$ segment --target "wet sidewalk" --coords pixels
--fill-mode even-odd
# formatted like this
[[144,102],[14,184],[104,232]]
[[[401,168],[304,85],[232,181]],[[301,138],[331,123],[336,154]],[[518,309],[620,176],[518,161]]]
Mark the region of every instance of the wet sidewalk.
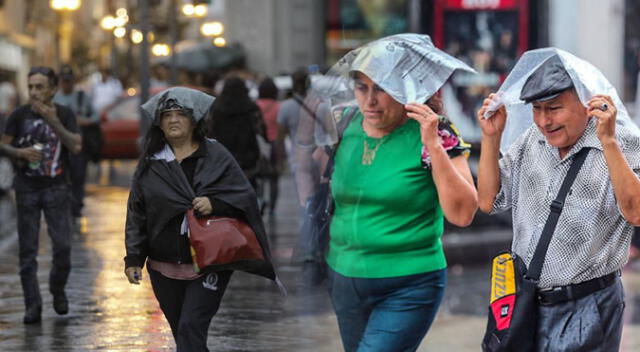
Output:
[[[17,243],[12,243],[1,251],[0,276],[0,351],[171,351],[175,349],[170,330],[153,296],[146,271],[141,286],[130,285],[123,274],[124,240],[123,233],[128,192],[126,183],[130,176],[131,164],[117,164],[116,176],[109,185],[90,185],[86,203],[84,233],[73,238],[73,267],[67,288],[70,304],[70,315],[58,316],[53,312],[51,296],[48,292],[47,279],[50,266],[50,242],[46,234],[42,232],[39,274],[44,303],[42,324],[31,326],[21,324],[24,311],[18,272]],[[301,268],[288,263],[296,240],[297,212],[290,177],[281,179],[281,197],[276,216],[265,221],[274,248],[273,252],[283,281],[289,290],[287,298],[281,295],[275,285],[267,280],[243,273],[234,273],[219,312],[214,318],[209,331],[209,347],[211,351],[239,351],[274,352],[305,351],[331,352],[342,351],[336,322],[325,289],[305,290],[299,283]],[[479,345],[484,328],[488,299],[488,262],[480,265],[454,265],[449,268],[449,280],[444,302],[436,320],[419,351],[480,351]],[[627,294],[623,351],[640,351],[640,271],[626,270],[623,277]],[[486,230],[478,230],[478,236],[492,237]]]

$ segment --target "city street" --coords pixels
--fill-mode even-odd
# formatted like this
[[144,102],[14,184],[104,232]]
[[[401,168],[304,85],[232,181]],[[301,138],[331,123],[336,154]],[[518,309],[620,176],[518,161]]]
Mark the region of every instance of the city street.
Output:
[[[74,236],[72,255],[73,266],[67,290],[70,301],[70,314],[58,317],[53,310],[47,282],[50,260],[50,241],[43,229],[40,242],[39,275],[44,304],[42,324],[27,326],[22,323],[24,308],[18,273],[18,251],[15,235],[4,240],[0,250],[0,283],[0,351],[171,351],[175,349],[170,330],[153,295],[146,271],[141,286],[130,285],[123,274],[124,240],[124,226],[128,189],[127,184],[133,169],[133,162],[116,162],[109,177],[91,177],[95,182],[89,185],[82,234]],[[280,275],[290,294],[283,296],[271,281],[243,273],[234,273],[218,314],[214,318],[209,331],[209,347],[211,351],[248,351],[265,352],[312,351],[325,352],[342,351],[336,321],[324,288],[309,292],[299,286],[300,267],[289,265],[289,258],[296,240],[297,214],[290,176],[281,178],[281,197],[275,217],[265,219]],[[434,325],[418,351],[480,351],[479,345],[484,329],[488,298],[488,261],[468,266],[454,265],[449,268],[449,280],[445,299]],[[627,300],[622,351],[640,351],[640,265],[635,271],[628,267],[623,274]],[[494,231],[484,229],[478,232]]]

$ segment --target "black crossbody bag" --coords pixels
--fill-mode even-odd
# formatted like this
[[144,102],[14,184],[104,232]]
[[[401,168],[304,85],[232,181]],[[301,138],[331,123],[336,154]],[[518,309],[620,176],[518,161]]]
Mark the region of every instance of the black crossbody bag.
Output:
[[538,315],[537,288],[547,250],[563,208],[566,197],[589,152],[589,148],[583,148],[575,156],[555,200],[551,204],[551,210],[528,269],[523,260],[513,252],[502,252],[493,259],[491,282],[491,298],[489,307],[487,327],[482,343],[482,351],[487,352],[502,352],[515,351],[522,352],[533,351],[535,347]]

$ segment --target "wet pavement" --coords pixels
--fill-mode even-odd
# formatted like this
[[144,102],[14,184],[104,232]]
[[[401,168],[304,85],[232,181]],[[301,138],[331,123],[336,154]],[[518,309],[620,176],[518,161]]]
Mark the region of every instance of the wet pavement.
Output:
[[[170,330],[154,297],[145,272],[141,286],[130,285],[123,274],[123,233],[129,180],[134,164],[127,162],[118,163],[88,188],[83,226],[84,233],[74,236],[72,256],[73,267],[67,287],[70,304],[70,315],[58,316],[53,312],[51,296],[48,292],[47,279],[50,266],[50,242],[44,230],[40,236],[39,275],[44,306],[42,324],[27,327],[21,323],[24,310],[18,272],[17,245],[14,234],[0,240],[0,318],[0,351],[173,351],[175,347]],[[243,273],[234,273],[218,314],[214,318],[209,331],[209,347],[211,351],[254,351],[267,352],[312,351],[325,352],[342,351],[337,324],[324,288],[309,291],[300,285],[301,268],[288,263],[296,240],[297,218],[290,176],[281,179],[281,197],[275,217],[265,218],[279,272],[290,293],[285,298],[270,281]],[[449,268],[449,280],[445,298],[435,322],[419,351],[480,351],[479,342],[484,331],[488,297],[488,261],[477,265],[454,265]],[[622,351],[640,351],[640,265],[636,270],[626,269],[623,275],[627,300]],[[482,228],[476,236],[489,237],[498,228]],[[462,240],[452,237],[445,242],[452,246]],[[0,213],[11,212],[2,205],[7,199],[0,200]]]

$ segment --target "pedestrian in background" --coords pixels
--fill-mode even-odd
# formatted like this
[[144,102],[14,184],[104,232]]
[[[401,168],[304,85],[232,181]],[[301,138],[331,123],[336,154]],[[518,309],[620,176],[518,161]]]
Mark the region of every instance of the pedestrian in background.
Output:
[[15,160],[17,167],[14,185],[16,197],[20,271],[21,282],[23,290],[26,310],[23,321],[26,325],[41,321],[42,302],[37,275],[37,257],[39,246],[40,218],[44,214],[49,236],[52,241],[53,260],[49,280],[49,289],[53,296],[53,307],[57,314],[68,314],[68,300],[65,292],[65,288],[71,267],[70,253],[71,249],[71,214],[68,206],[71,196],[67,181],[69,152],[76,154],[81,151],[81,137],[78,131],[74,114],[69,108],[53,103],[53,99],[58,87],[58,77],[52,68],[46,67],[32,67],[28,74],[29,103],[18,108],[10,115],[2,139],[2,150]]
[[[555,199],[572,162],[583,149],[589,150],[584,163],[563,203],[556,227],[547,249],[538,283],[535,351],[618,351],[620,344],[623,324],[624,296],[620,272],[626,262],[634,226],[640,224],[640,131],[631,121],[614,88],[598,70],[589,63],[559,49],[545,48],[525,53],[514,69],[520,75],[508,78],[509,88],[502,88],[499,96],[492,94],[487,97],[477,115],[482,132],[482,139],[478,178],[480,210],[492,214],[512,209],[514,235],[512,249],[529,266],[550,213],[558,207]],[[487,110],[496,111],[490,118],[484,118]],[[511,123],[511,129],[505,129],[507,121]],[[513,131],[524,131],[514,135]]]
[[296,168],[295,148],[296,146],[295,139],[301,111],[303,107],[309,84],[309,77],[306,69],[300,69],[291,74],[292,87],[291,92],[292,96],[281,103],[277,118],[278,130],[276,141],[276,145],[280,163],[283,163],[287,154],[285,150],[285,139],[288,138],[291,140],[291,149],[288,154],[288,164],[295,177]]
[[100,79],[93,84],[90,94],[92,98],[92,104],[93,112],[99,117],[107,107],[114,103],[117,99],[123,95],[124,91],[120,80],[113,76],[111,70],[107,67],[102,67],[100,70]]
[[18,96],[17,91],[13,82],[6,76],[2,75],[0,78],[0,130],[3,131],[5,126],[6,120],[10,113],[17,107],[18,103]]
[[278,167],[280,163],[278,160],[278,154],[276,144],[278,132],[278,124],[277,119],[280,108],[280,104],[278,100],[278,89],[274,82],[271,78],[265,78],[258,87],[259,97],[256,103],[260,109],[262,117],[266,130],[266,140],[269,145],[268,165],[262,173],[267,178],[269,186],[269,198],[267,202],[270,215],[274,215],[279,191],[278,184],[280,171]]
[[[277,170],[284,170],[284,163],[286,159],[294,180],[293,184],[300,206],[298,220],[298,235],[297,242],[292,255],[292,262],[303,266],[301,277],[302,281],[307,287],[309,283],[317,282],[316,277],[322,276],[322,273],[318,273],[318,266],[324,266],[324,258],[319,258],[315,253],[310,232],[303,230],[305,211],[304,207],[306,199],[301,199],[297,181],[298,167],[296,154],[298,146],[296,139],[298,126],[301,116],[301,112],[308,108],[304,102],[310,82],[309,76],[306,69],[297,69],[291,76],[292,86],[291,97],[284,100],[281,104],[277,119],[278,127],[278,132],[275,145],[278,163]],[[285,150],[289,139],[290,150]]]
[[71,188],[73,199],[71,208],[73,219],[74,230],[79,233],[80,231],[80,224],[79,220],[82,215],[82,209],[84,205],[85,189],[87,166],[89,161],[99,159],[102,136],[100,130],[99,120],[97,115],[93,113],[91,98],[84,90],[75,88],[75,77],[72,68],[68,65],[63,65],[59,71],[60,83],[60,88],[55,95],[53,101],[58,104],[70,108],[74,113],[76,117],[76,121],[83,138],[83,144],[81,152],[75,155],[70,155],[69,159]]
[[[473,72],[468,66],[434,47],[428,35],[400,34],[370,43],[349,53],[332,68],[328,77],[347,82],[333,85],[338,91],[324,92],[331,97],[342,97],[349,102],[354,96],[358,105],[333,110],[339,126],[345,126],[335,154],[330,186],[335,208],[331,221],[327,262],[330,269],[330,294],[345,351],[415,351],[426,334],[436,314],[444,294],[446,282],[446,263],[441,240],[444,218],[458,226],[470,225],[477,208],[477,197],[468,163],[469,145],[465,144],[443,113],[443,106],[436,93],[455,69]],[[306,126],[309,121],[318,126],[314,119],[300,120],[297,143],[302,146],[313,144],[316,133],[308,133]],[[406,59],[411,59],[411,70],[403,70]]]
[[[126,251],[125,264],[125,274],[131,284],[138,284],[142,277],[142,268],[146,262],[154,293],[171,328],[178,351],[207,351],[207,333],[211,320],[217,311],[233,271],[242,268],[232,264],[224,271],[195,271],[186,226],[186,211],[192,207],[198,216],[214,215],[236,218],[250,225],[262,247],[266,261],[253,272],[275,280],[275,274],[271,262],[265,232],[257,205],[255,194],[239,166],[227,150],[218,142],[204,138],[205,117],[214,98],[196,90],[176,86],[160,93],[142,107],[152,115],[153,123],[145,139],[145,148],[136,170],[128,202],[125,236]],[[185,201],[187,196],[180,188],[184,186],[178,181],[186,178],[196,197]]]
[[207,137],[215,139],[229,150],[255,189],[257,189],[258,161],[260,157],[260,151],[256,137],[257,133],[264,136],[264,127],[259,108],[250,98],[244,80],[236,77],[232,77],[225,80],[224,85],[220,94],[212,105],[210,117],[207,121]]

